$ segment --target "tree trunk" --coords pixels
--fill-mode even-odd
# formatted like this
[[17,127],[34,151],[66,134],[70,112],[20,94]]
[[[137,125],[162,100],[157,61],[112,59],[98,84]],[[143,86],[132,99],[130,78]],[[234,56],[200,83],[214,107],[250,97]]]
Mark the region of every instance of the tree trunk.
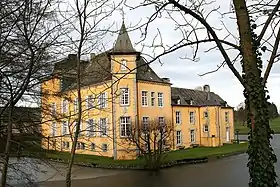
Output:
[[74,160],[76,148],[77,143],[79,134],[80,132],[80,128],[82,113],[82,107],[81,90],[81,79],[80,58],[80,49],[77,56],[77,89],[78,107],[78,114],[75,132],[71,150],[71,154],[70,159],[68,164],[68,168],[66,176],[66,187],[71,187],[71,173]]
[[4,158],[4,163],[2,171],[1,182],[1,187],[5,187],[6,185],[7,175],[9,163],[10,153],[11,142],[12,136],[12,114],[13,106],[12,106],[8,108],[9,111],[8,116],[8,120],[7,133],[7,137],[5,149]]
[[249,136],[249,146],[247,152],[249,156],[248,168],[249,168],[250,179],[249,186],[252,187],[273,187],[277,186],[274,164],[276,161],[276,157],[270,144],[271,135],[273,132],[269,125],[268,106],[265,87],[262,85],[261,70],[262,63],[258,49],[259,45],[256,41],[256,36],[252,31],[245,0],[233,0],[234,4],[240,38],[240,42],[243,60],[242,59],[243,78],[246,86],[244,91],[244,95],[246,99],[246,107],[248,111],[248,120],[247,124],[250,129]]

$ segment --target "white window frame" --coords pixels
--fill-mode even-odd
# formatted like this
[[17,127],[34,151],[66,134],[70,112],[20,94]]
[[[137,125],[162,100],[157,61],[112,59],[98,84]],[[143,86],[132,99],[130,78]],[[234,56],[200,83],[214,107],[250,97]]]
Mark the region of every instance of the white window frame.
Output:
[[[79,131],[79,136],[83,135],[82,134],[82,129],[83,131],[82,126],[82,122],[80,122]],[[76,131],[77,121],[74,121],[73,124],[73,131],[75,134]]]
[[96,144],[95,143],[91,143],[90,145],[91,151],[96,151]]
[[120,66],[122,67],[120,69],[123,71],[127,70],[127,60],[123,59],[122,58]]
[[[103,143],[101,147],[103,153],[104,152],[108,152],[108,144],[104,143]],[[106,150],[105,148],[106,146]]]
[[229,112],[225,112],[225,122],[228,123],[229,121]]
[[158,117],[158,123],[160,130],[162,128],[164,128],[162,129],[164,133],[165,130],[164,129],[166,127],[165,121],[165,117]]
[[[195,129],[191,129],[190,132],[190,141],[191,143],[195,143],[196,141],[196,133]],[[193,131],[193,135],[192,133]]]
[[142,127],[144,131],[147,130],[148,130],[149,124],[149,117],[145,116],[143,117],[142,118]]
[[85,143],[81,142],[77,142],[77,146],[76,149],[79,150],[85,150]]
[[56,104],[57,103],[53,102],[51,104],[51,114],[52,116],[56,116]]
[[57,123],[56,122],[52,122],[51,133],[52,138],[53,137],[57,135]]
[[182,145],[182,132],[183,131],[180,130],[176,131],[176,145]]
[[[204,124],[203,127],[203,131],[205,132],[209,132],[209,125],[208,124]],[[207,128],[206,129],[206,127],[207,127]]]
[[103,109],[107,107],[107,92],[103,92],[102,94],[101,92],[98,98],[98,105],[100,109]]
[[176,124],[181,124],[181,112],[179,111],[175,111],[175,120]]
[[142,107],[148,107],[148,92],[149,91],[143,90],[141,92],[141,101]]
[[77,96],[74,100],[73,104],[74,106],[73,105],[74,111],[74,112],[78,112],[78,98]]
[[206,119],[210,118],[209,117],[209,113],[210,112],[206,111],[203,113],[203,117]]
[[95,124],[95,120],[91,118],[87,120],[86,123],[86,136],[88,137],[92,137],[96,135],[95,130],[96,132]]
[[120,137],[126,137],[130,136],[131,124],[131,117],[129,116],[121,116],[120,119]]
[[68,111],[68,100],[64,99],[63,98],[61,105],[62,109],[61,107],[62,113],[67,113]]
[[63,141],[62,144],[62,148],[65,149],[69,149],[70,147],[70,143],[67,141]]
[[[195,112],[194,111],[190,111],[189,114],[189,120],[190,124],[195,124]],[[192,114],[192,115],[191,116],[191,114]]]
[[60,134],[65,135],[69,134],[69,126],[67,121],[62,121],[62,133]]
[[[108,134],[108,128],[107,130],[108,126],[108,118],[100,118],[99,121],[99,128],[100,134],[99,132],[101,138],[102,137],[109,135]],[[104,122],[106,123],[103,123]]]
[[129,88],[120,88],[121,93],[120,94],[120,105],[123,106],[128,106],[130,102],[129,93]]
[[89,95],[88,94],[86,103],[87,105],[87,109],[90,110],[94,108],[94,100],[93,95]]
[[156,104],[155,92],[151,92],[151,106],[155,106]]
[[164,96],[163,92],[158,92],[158,107],[164,107]]

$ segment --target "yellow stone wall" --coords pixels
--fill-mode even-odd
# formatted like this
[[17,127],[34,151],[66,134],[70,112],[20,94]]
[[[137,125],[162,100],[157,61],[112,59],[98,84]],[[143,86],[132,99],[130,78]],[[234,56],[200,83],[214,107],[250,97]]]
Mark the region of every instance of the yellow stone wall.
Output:
[[[213,106],[204,107],[192,106],[171,106],[171,84],[165,83],[158,83],[150,81],[146,81],[136,80],[136,66],[137,54],[129,55],[111,55],[111,62],[112,80],[98,84],[82,87],[81,91],[82,99],[82,107],[83,111],[82,116],[81,134],[78,141],[85,143],[85,149],[78,149],[76,153],[100,155],[111,157],[115,157],[115,159],[132,159],[136,158],[137,150],[135,145],[125,137],[120,137],[120,117],[125,116],[130,117],[133,126],[141,123],[143,117],[149,117],[150,120],[158,120],[158,117],[164,117],[166,121],[170,122],[173,130],[168,141],[171,149],[187,148],[195,144],[206,146],[218,146],[224,143],[230,143],[234,138],[233,108]],[[53,149],[61,151],[70,151],[72,141],[70,136],[62,136],[62,121],[68,121],[71,125],[77,117],[74,111],[74,106],[73,102],[77,95],[75,89],[69,90],[62,94],[60,92],[60,81],[57,77],[44,82],[41,88],[43,93],[47,93],[42,95],[42,105],[43,109],[42,116],[42,132],[45,137],[42,142],[43,148]],[[97,131],[95,137],[87,137],[85,128],[88,119],[93,119],[96,123],[101,118],[107,118],[107,136],[103,137]],[[125,106],[120,105],[120,88],[129,88],[129,104]],[[97,99],[100,94],[106,92],[107,100],[107,105],[103,110],[98,107]],[[86,97],[93,94],[94,102],[94,108],[90,110],[86,108]],[[63,98],[69,99],[68,106],[68,112],[62,115],[61,107]],[[147,91],[148,95],[148,106],[142,106],[142,91]],[[52,103],[56,103],[57,119],[50,115],[50,107]],[[56,121],[57,126],[56,131],[56,137],[51,137],[51,126],[53,121]],[[176,145],[176,132],[181,130],[182,142],[180,145]],[[158,106],[158,92],[163,93],[163,106]],[[180,111],[181,117],[180,123],[176,125],[176,111]],[[125,59],[127,62],[127,66],[126,70],[121,70],[121,61]],[[151,92],[155,93],[155,106],[151,106]],[[195,139],[192,143],[190,134],[191,130],[195,130]],[[69,142],[69,149],[63,149],[62,147],[63,142]],[[194,123],[190,123],[190,112],[194,112]],[[107,144],[108,148],[106,152],[102,152],[102,144]],[[204,125],[208,123],[209,132],[204,132]],[[225,113],[228,112],[228,122],[225,121]],[[91,150],[91,143],[95,144],[95,150]],[[208,118],[203,117],[206,110],[208,113]],[[69,129],[73,128],[73,124]]]

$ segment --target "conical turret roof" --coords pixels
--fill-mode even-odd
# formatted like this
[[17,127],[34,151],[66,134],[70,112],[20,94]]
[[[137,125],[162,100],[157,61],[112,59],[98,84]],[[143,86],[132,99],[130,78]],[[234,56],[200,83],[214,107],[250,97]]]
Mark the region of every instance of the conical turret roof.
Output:
[[134,49],[128,34],[127,31],[126,27],[124,22],[123,22],[118,36],[115,44],[113,48],[113,52],[123,52],[121,53],[130,52],[136,52],[135,49]]

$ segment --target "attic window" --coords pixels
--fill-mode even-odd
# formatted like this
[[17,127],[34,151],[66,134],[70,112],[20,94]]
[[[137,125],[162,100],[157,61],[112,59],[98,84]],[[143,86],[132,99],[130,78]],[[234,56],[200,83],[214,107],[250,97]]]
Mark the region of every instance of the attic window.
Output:
[[126,70],[127,66],[127,62],[124,58],[122,61],[121,59],[121,70]]
[[177,99],[177,103],[178,105],[181,104],[181,100],[179,99]]
[[193,105],[194,104],[192,98],[190,101],[190,105]]

